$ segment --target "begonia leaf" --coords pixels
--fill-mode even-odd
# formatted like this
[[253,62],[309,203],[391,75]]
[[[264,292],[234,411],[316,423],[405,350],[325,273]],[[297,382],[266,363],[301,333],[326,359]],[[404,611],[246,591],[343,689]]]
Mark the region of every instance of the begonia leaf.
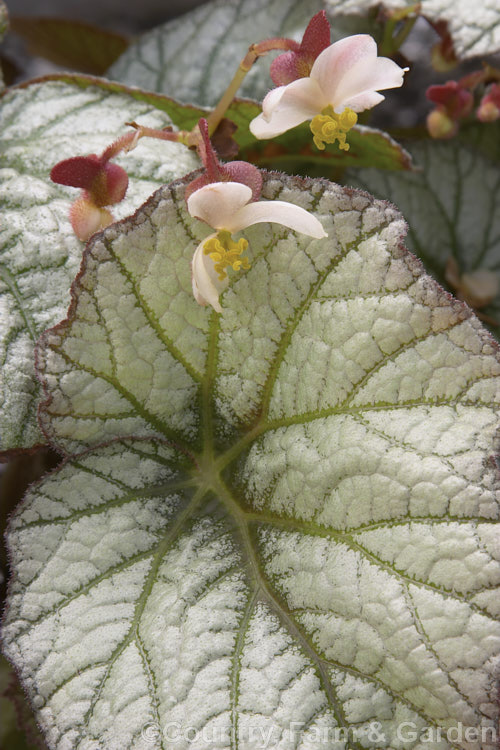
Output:
[[[312,15],[322,8],[315,0],[297,5],[293,0],[274,0],[270,3],[262,0],[252,0],[244,4],[230,3],[214,0],[147,33],[131,46],[109,71],[110,78],[151,91],[161,92],[197,106],[212,106],[219,99],[250,44],[268,37],[283,35],[300,39]],[[406,169],[411,167],[411,160],[403,148],[381,130],[359,127],[353,129],[349,138],[352,147],[349,152],[339,150],[336,146],[320,152],[313,145],[310,127],[306,124],[271,140],[259,141],[249,132],[249,124],[262,110],[256,102],[236,99],[225,115],[238,126],[233,138],[240,147],[240,157],[265,167],[314,176],[333,176],[336,169],[352,166],[372,166],[384,169]],[[253,66],[239,90],[238,95],[261,99],[273,85],[269,73],[269,62],[272,56],[267,55]],[[191,108],[177,111],[169,111],[169,115],[179,128],[193,127]],[[332,42],[344,36],[343,29],[351,21],[344,19],[332,27]],[[366,31],[364,23],[358,31]]]
[[496,682],[500,652],[498,527],[500,483],[495,459],[499,422],[500,348],[467,307],[443,291],[402,244],[405,225],[394,207],[348,188],[268,174],[262,196],[287,200],[315,212],[329,236],[315,241],[272,224],[247,228],[251,269],[232,277],[219,314],[197,305],[191,293],[190,263],[195,247],[210,230],[186,213],[183,180],[162,188],[134,215],[96,235],[87,247],[68,318],[43,336],[37,359],[46,392],[42,423],[54,446],[74,454],[29,493],[11,521],[9,537],[13,574],[3,632],[4,650],[19,671],[51,750],[66,748],[211,750],[326,747],[338,750],[495,750],[498,709]]
[[[439,21],[446,22],[448,31],[454,44],[454,50],[459,58],[465,58],[496,53],[500,47],[500,6],[495,2],[484,2],[473,5],[467,0],[420,0],[420,13],[434,23]],[[415,6],[414,0],[368,0],[325,0],[327,13],[334,24],[337,17],[354,13],[364,14],[368,11],[383,8],[391,10],[399,10],[408,6]]]
[[27,42],[31,54],[46,58],[60,66],[96,75],[102,75],[127,48],[128,40],[120,34],[73,19],[46,17],[16,17],[11,20],[12,30]]
[[[158,27],[140,37],[108,71],[109,77],[127,84],[173,96],[181,101],[202,106],[212,106],[217,102],[236,70],[239,62],[245,55],[250,44],[276,36],[292,37],[300,40],[310,18],[325,6],[318,0],[297,3],[293,0],[247,0],[243,3],[212,0],[182,16]],[[273,85],[269,73],[269,63],[273,56],[267,56],[251,68],[238,94],[260,100]],[[342,35],[334,28],[332,40]]]
[[[500,274],[500,182],[497,165],[475,148],[469,148],[457,139],[449,142],[430,140],[405,144],[415,160],[417,171],[402,173],[377,172],[373,170],[351,170],[345,176],[346,183],[369,190],[374,195],[396,203],[409,223],[408,246],[425,264],[434,277],[444,284],[446,264],[450,256],[454,258],[461,273],[484,271]],[[480,311],[488,316],[490,325],[496,336],[500,337],[500,283],[499,292],[489,305]],[[488,150],[488,154],[493,157],[483,133],[498,133],[497,125],[476,126],[475,132],[469,134],[467,140],[482,141],[482,150]]]
[[[2,221],[0,228],[0,357],[2,364],[0,387],[0,443],[2,450],[29,447],[43,441],[36,422],[39,389],[33,370],[33,347],[41,332],[58,321],[67,311],[70,285],[79,268],[83,245],[75,236],[69,222],[69,207],[80,191],[54,184],[49,177],[51,168],[63,158],[100,152],[126,130],[124,122],[135,119],[154,127],[163,127],[170,122],[168,116],[150,104],[139,101],[124,91],[110,89],[94,79],[85,88],[68,77],[64,80],[45,81],[10,90],[0,100],[0,162]],[[124,201],[113,209],[117,218],[130,214],[160,185],[197,167],[199,162],[194,155],[178,144],[143,139],[135,150],[117,160],[131,176],[129,189]]]

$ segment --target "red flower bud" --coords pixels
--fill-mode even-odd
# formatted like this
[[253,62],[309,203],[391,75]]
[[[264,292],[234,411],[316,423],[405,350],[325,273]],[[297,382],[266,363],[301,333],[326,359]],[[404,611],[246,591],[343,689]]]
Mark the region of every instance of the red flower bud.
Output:
[[498,120],[500,117],[500,84],[493,84],[482,98],[476,113],[478,119],[483,122],[492,122]]
[[306,29],[299,47],[297,51],[290,51],[280,55],[272,62],[270,69],[270,75],[276,86],[285,85],[299,78],[309,76],[312,67],[319,54],[330,45],[330,26],[324,10],[313,16]]
[[[93,234],[111,224],[114,220],[112,214],[104,207],[118,203],[124,198],[128,187],[128,175],[122,167],[109,162],[109,158],[118,152],[114,144],[99,157],[95,154],[74,157],[61,161],[52,168],[50,176],[53,182],[81,189],[82,193],[81,197],[74,201],[70,209],[70,219],[74,232],[80,240],[85,241]],[[123,144],[122,148],[127,145],[130,139],[122,138]]]
[[471,112],[473,104],[473,95],[457,81],[449,81],[443,85],[434,85],[429,87],[426,92],[427,98],[433,102],[453,120],[457,120],[467,115]]
[[128,185],[128,176],[124,169],[117,165],[104,161],[95,154],[85,156],[78,156],[61,161],[53,167],[50,174],[51,180],[59,184],[80,188],[86,191],[90,200],[100,207],[117,203],[121,201],[125,195]]
[[259,200],[262,188],[262,176],[260,170],[252,164],[242,161],[231,161],[223,165],[219,160],[210,140],[207,121],[201,117],[198,126],[202,137],[202,141],[197,149],[205,167],[206,172],[193,180],[185,189],[185,201],[196,191],[209,184],[220,182],[239,182],[251,188],[252,192],[252,201]]

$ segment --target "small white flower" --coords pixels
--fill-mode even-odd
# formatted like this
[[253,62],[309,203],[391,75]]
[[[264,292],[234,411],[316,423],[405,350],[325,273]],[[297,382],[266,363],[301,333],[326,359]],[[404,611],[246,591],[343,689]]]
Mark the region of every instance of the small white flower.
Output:
[[192,217],[200,219],[217,231],[207,237],[198,246],[192,259],[192,283],[195,300],[202,305],[210,305],[218,312],[222,312],[218,297],[230,282],[224,269],[230,266],[235,270],[249,267],[248,259],[240,257],[248,246],[247,240],[241,239],[234,243],[230,235],[254,224],[266,222],[275,222],[301,233],[319,239],[327,236],[319,220],[303,208],[284,201],[252,201],[252,189],[246,185],[236,182],[218,182],[206,185],[190,195],[187,201],[188,211]]
[[[258,138],[273,138],[308,120],[313,120],[311,126],[315,135],[314,125],[318,131],[327,124],[329,128],[345,133],[357,120],[356,113],[373,107],[384,99],[378,90],[401,87],[405,70],[388,58],[377,56],[377,44],[370,35],[361,34],[348,37],[333,44],[322,51],[313,63],[309,76],[300,78],[270,91],[264,99],[262,105],[263,112],[250,123],[250,131]],[[333,115],[344,114],[344,119],[339,122],[339,118]],[[325,142],[331,142],[325,129]],[[342,135],[339,140],[342,146]]]

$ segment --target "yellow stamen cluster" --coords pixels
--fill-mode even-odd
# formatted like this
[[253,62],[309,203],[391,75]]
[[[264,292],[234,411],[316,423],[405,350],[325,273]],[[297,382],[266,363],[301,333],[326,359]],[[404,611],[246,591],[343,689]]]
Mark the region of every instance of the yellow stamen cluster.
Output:
[[350,147],[346,140],[346,134],[357,122],[358,116],[352,109],[347,108],[340,114],[335,113],[332,106],[330,105],[322,110],[321,114],[315,116],[312,120],[310,126],[313,136],[313,140],[316,146],[320,150],[325,150],[325,144],[333,144],[337,139],[341,150],[348,151]]
[[235,242],[231,239],[230,231],[225,230],[221,230],[218,234],[205,242],[203,246],[204,253],[210,256],[214,263],[215,269],[219,276],[219,280],[224,280],[227,276],[225,269],[229,267],[236,271],[250,268],[250,264],[247,257],[241,257],[241,254],[248,248],[248,241],[242,238]]

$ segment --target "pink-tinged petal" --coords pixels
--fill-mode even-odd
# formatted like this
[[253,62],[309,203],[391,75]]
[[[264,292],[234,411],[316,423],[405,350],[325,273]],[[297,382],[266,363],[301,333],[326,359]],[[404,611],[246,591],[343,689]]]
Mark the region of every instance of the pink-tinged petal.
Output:
[[[301,78],[288,85],[270,92],[263,101],[263,113],[250,122],[249,129],[256,138],[271,138],[281,134],[312,118],[323,110],[329,104],[315,80],[308,78]],[[279,96],[273,92],[278,92],[283,89]]]
[[287,87],[288,86],[284,85],[271,90],[265,97],[262,103],[262,113],[266,119],[271,117],[275,109],[282,97]]
[[232,232],[238,231],[255,224],[268,222],[281,224],[293,230],[317,239],[325,238],[327,235],[320,221],[313,215],[303,208],[284,201],[258,201],[244,206],[233,218],[233,225]]
[[385,98],[383,95],[373,91],[369,91],[351,98],[353,99],[344,100],[340,106],[336,108],[337,113],[340,113],[347,107],[357,113],[365,111],[366,109],[370,109],[382,102]]
[[320,54],[315,61],[311,71],[311,78],[317,81],[329,103],[335,101],[337,88],[343,79],[358,62],[363,62],[368,69],[374,62],[377,56],[377,46],[375,41],[370,35],[360,34],[347,37],[331,45]]
[[192,275],[192,287],[194,296],[199,305],[205,306],[210,305],[218,312],[222,313],[222,308],[219,301],[219,294],[227,288],[229,281],[227,277],[220,281],[214,267],[214,263],[210,256],[204,253],[204,244],[217,234],[212,234],[204,239],[198,246],[194,254],[191,265]]
[[344,76],[337,86],[335,97],[331,102],[336,112],[341,112],[352,101],[365,94],[370,94],[376,91],[399,87],[403,84],[403,80],[405,69],[400,68],[396,63],[388,58],[381,57],[372,60],[368,63],[364,60],[358,61]]
[[205,222],[214,229],[226,229],[233,232],[231,225],[234,215],[252,198],[252,191],[250,187],[238,182],[219,182],[206,185],[190,195],[187,200],[188,211],[192,217],[197,218]]

